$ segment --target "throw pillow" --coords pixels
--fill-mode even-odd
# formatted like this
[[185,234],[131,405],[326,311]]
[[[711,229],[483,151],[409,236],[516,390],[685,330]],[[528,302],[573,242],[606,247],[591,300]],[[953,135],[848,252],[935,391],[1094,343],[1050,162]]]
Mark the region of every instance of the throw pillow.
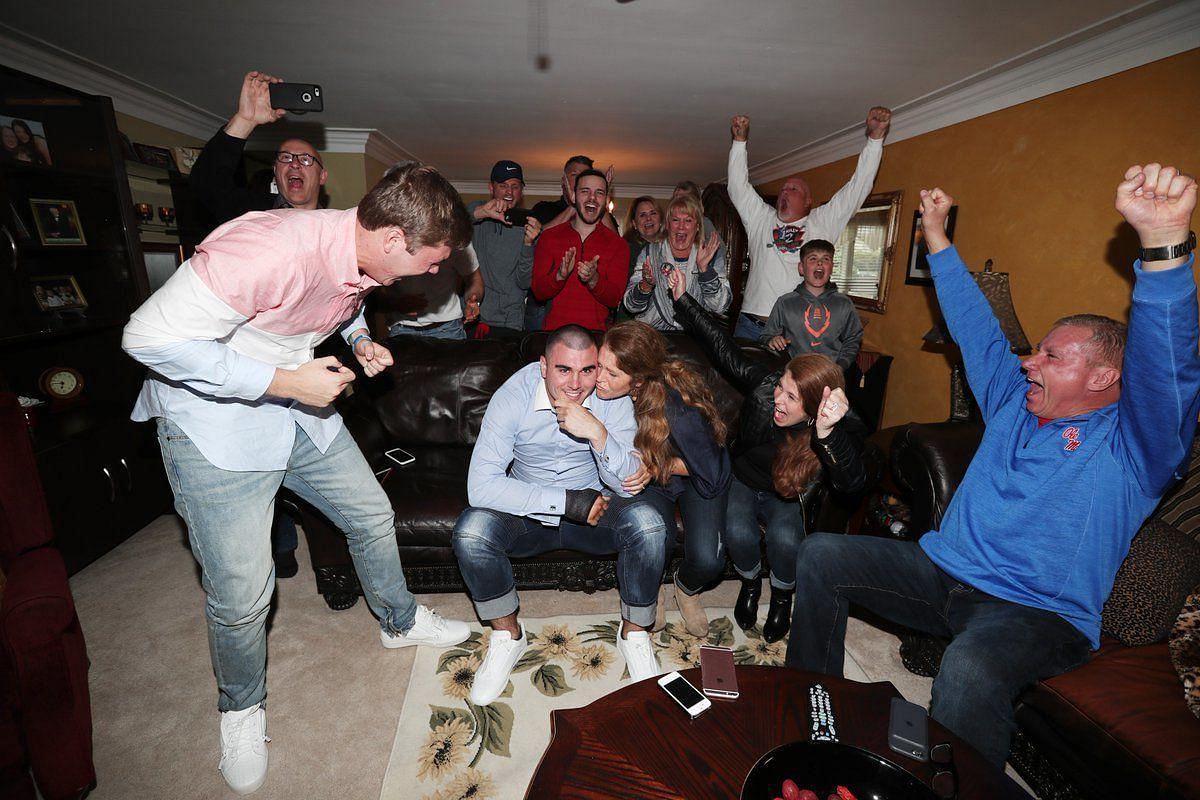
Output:
[[1181,607],[1191,591],[1200,581],[1200,543],[1157,518],[1146,523],[1132,540],[1129,553],[1117,573],[1112,591],[1102,611],[1102,631],[1129,646],[1145,645],[1165,639],[1171,631]]
[[1179,531],[1195,539],[1200,537],[1200,437],[1194,439],[1191,456],[1183,480],[1166,495],[1155,512],[1154,517],[1171,525]]
[[1194,715],[1200,718],[1200,585],[1193,592],[1187,599],[1176,621],[1170,636],[1168,646],[1172,662],[1184,685],[1185,699],[1189,708]]

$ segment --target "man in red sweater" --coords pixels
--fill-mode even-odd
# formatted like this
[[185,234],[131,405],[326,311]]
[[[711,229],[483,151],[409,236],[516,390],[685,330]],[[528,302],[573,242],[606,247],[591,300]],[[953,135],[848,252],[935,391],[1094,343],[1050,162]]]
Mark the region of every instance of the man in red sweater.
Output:
[[629,254],[628,245],[619,235],[600,223],[608,208],[608,183],[604,174],[593,168],[580,173],[576,179],[574,198],[575,215],[571,220],[544,231],[535,251],[531,289],[537,300],[552,301],[544,323],[545,330],[553,330],[568,324],[576,324],[590,330],[605,331],[611,313],[621,301],[627,277]]

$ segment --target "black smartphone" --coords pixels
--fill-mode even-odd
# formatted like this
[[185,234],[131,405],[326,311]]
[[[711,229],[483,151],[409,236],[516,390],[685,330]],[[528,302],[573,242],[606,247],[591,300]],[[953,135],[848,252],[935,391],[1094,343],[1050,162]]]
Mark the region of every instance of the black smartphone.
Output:
[[524,227],[531,213],[529,209],[514,207],[508,209],[505,213],[505,221],[514,226]]
[[897,752],[920,761],[928,761],[928,715],[924,707],[910,702],[900,697],[893,697],[891,703],[888,739],[890,748]]
[[270,101],[272,108],[286,110],[293,113],[323,112],[323,102],[321,86],[313,84],[291,83],[279,83],[269,85]]

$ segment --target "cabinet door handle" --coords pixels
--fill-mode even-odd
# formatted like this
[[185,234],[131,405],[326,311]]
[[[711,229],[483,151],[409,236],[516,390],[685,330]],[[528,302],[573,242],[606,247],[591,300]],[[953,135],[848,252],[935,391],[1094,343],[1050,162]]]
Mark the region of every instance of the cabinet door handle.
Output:
[[133,480],[131,470],[126,460],[123,456],[119,461],[124,470],[126,478],[126,489],[127,493],[132,493],[133,489]]
[[14,273],[18,271],[18,264],[19,252],[18,247],[13,236],[6,226],[0,225],[0,231],[2,231],[7,239],[12,252],[12,270]]
[[102,467],[102,471],[106,478],[107,479],[110,492],[110,503],[114,503],[116,498],[116,486],[112,474],[107,466]]

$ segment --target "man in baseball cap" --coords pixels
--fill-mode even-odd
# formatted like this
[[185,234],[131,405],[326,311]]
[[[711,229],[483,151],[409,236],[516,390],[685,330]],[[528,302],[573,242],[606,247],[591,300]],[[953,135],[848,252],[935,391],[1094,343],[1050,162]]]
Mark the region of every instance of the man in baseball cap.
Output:
[[534,243],[543,228],[537,219],[531,216],[524,218],[511,214],[510,210],[519,207],[523,198],[524,183],[522,166],[515,161],[501,160],[492,167],[489,182],[490,200],[472,202],[468,207],[474,225],[473,242],[484,284],[484,294],[480,310],[480,322],[476,330],[476,337],[509,333],[518,336],[523,329],[526,297],[529,287],[533,261]]

